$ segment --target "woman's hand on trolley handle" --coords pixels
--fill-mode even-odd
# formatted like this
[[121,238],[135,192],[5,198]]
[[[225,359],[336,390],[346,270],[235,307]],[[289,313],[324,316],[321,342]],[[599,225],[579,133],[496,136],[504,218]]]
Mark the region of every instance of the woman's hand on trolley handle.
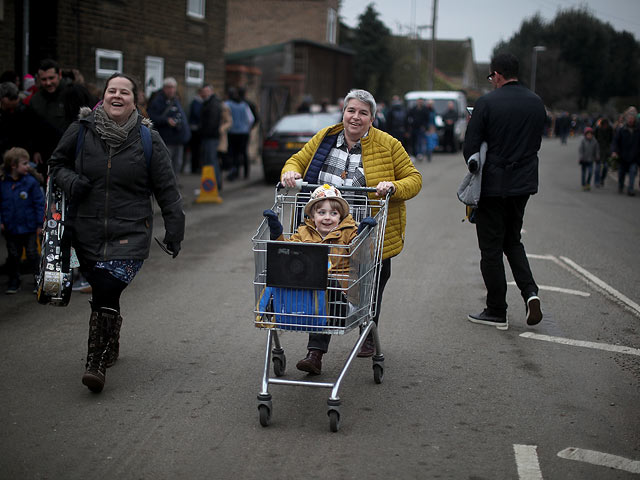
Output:
[[378,197],[382,197],[387,195],[387,193],[392,194],[395,192],[395,187],[393,183],[389,181],[381,181],[376,187],[376,193]]
[[288,171],[283,174],[281,178],[281,183],[287,187],[292,188],[296,187],[296,180],[301,179],[302,175],[298,172],[292,171]]

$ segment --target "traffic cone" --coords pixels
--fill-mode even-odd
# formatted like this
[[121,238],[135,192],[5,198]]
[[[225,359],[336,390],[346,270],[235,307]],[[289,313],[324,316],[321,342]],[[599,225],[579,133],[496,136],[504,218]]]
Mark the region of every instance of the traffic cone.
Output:
[[219,195],[214,168],[212,165],[207,165],[202,167],[201,186],[200,191],[195,201],[197,203],[222,203],[222,199]]

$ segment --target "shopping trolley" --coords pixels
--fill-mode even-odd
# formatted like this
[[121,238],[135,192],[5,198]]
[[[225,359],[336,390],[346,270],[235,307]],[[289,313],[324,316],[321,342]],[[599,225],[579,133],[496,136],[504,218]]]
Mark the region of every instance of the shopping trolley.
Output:
[[[254,289],[255,293],[255,326],[266,330],[267,338],[261,388],[258,398],[259,421],[264,428],[270,424],[272,412],[272,397],[268,390],[269,384],[330,388],[331,393],[327,403],[331,431],[337,432],[341,420],[339,389],[349,368],[369,333],[374,337],[375,353],[372,358],[374,382],[378,384],[382,383],[384,372],[384,360],[376,325],[372,320],[375,314],[389,197],[375,198],[376,188],[340,187],[343,198],[349,203],[351,213],[357,223],[367,216],[375,217],[376,226],[366,228],[348,245],[313,244],[270,240],[270,229],[264,219],[252,240],[255,263]],[[285,379],[286,357],[277,332],[284,331],[341,335],[355,329],[359,327],[359,336],[336,380],[332,382]],[[304,208],[310,198],[310,191],[319,186],[298,181],[298,189],[290,190],[280,185],[276,186],[274,210],[283,226],[284,238],[288,239],[304,221]],[[269,375],[272,362],[274,377]]]

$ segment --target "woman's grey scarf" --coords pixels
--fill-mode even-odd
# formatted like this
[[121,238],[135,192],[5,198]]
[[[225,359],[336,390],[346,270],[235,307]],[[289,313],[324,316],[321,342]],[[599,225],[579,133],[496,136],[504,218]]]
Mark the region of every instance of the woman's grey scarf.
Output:
[[118,125],[115,121],[110,118],[104,110],[102,104],[95,111],[95,115],[94,115],[96,130],[103,140],[112,148],[116,148],[122,144],[126,139],[130,131],[136,126],[138,118],[138,114],[137,110],[134,110],[127,121],[123,125]]

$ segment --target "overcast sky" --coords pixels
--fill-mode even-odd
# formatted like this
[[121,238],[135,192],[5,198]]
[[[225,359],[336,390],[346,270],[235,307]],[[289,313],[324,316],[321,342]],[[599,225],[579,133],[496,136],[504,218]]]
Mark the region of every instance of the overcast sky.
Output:
[[[436,23],[436,37],[442,39],[463,39],[471,36],[473,41],[475,62],[489,62],[492,50],[500,40],[508,40],[519,29],[523,20],[539,13],[545,21],[551,21],[558,11],[574,7],[587,7],[590,13],[602,21],[611,24],[616,31],[625,30],[635,35],[636,39],[640,39],[640,0],[448,0],[438,0],[438,9]],[[433,0],[342,0],[340,15],[346,24],[353,27],[357,25],[359,16],[364,12],[368,4],[373,3],[381,19],[394,34],[409,32],[412,26],[426,26],[431,24]],[[426,27],[421,34],[423,38],[431,38],[431,31]]]

